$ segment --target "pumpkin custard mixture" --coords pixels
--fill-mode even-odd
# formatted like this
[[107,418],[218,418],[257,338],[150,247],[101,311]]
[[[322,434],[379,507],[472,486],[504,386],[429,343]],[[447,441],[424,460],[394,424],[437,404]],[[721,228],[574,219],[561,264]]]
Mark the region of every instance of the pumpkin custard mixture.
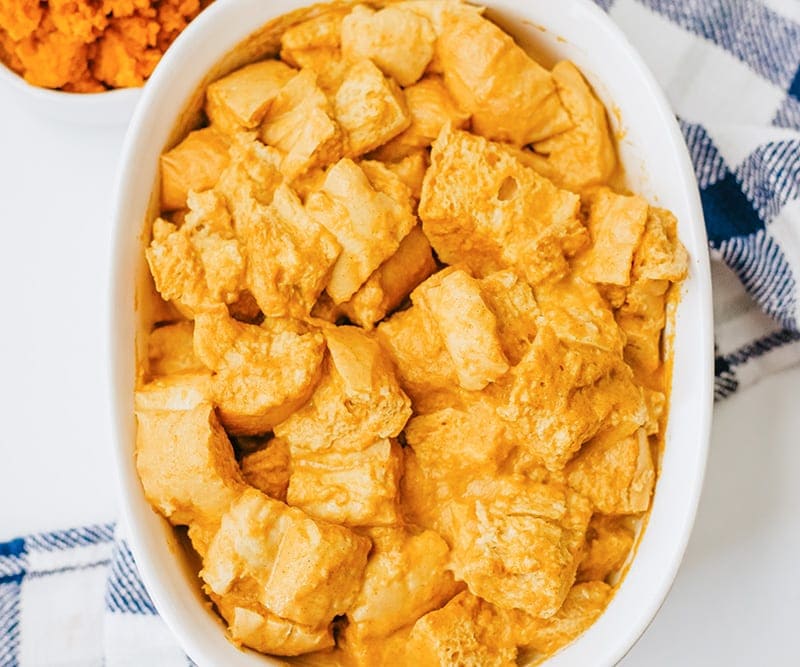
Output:
[[174,525],[185,527],[202,564],[201,584],[237,645],[315,665],[507,666],[547,657],[592,625],[609,601],[633,551],[635,534],[650,506],[665,421],[669,373],[663,338],[667,309],[688,269],[673,214],[608,185],[619,181],[616,153],[604,108],[574,64],[562,62],[546,70],[475,7],[453,1],[419,0],[377,7],[333,5],[285,30],[279,57],[249,64],[210,84],[205,93],[206,122],[161,157],[161,216],[154,221],[146,258],[167,316],[149,333],[149,356],[136,393],[138,468],[148,500]]

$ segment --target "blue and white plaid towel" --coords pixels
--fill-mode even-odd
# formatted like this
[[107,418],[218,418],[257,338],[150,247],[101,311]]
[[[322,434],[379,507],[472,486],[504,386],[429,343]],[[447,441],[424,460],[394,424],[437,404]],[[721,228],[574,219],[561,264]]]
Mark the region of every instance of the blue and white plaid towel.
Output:
[[[714,259],[717,354],[717,398],[722,398],[768,373],[800,361],[798,281],[800,277],[800,1],[785,0],[596,0],[626,32],[663,85],[679,119],[696,168]],[[109,524],[27,537],[0,544],[0,667],[51,665],[165,666],[192,664],[176,644],[155,610],[139,578],[128,547]]]

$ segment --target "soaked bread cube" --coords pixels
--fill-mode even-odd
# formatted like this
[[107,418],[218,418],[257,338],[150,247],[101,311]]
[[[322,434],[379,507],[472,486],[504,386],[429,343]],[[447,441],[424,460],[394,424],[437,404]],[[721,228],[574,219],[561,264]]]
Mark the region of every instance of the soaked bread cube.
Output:
[[581,582],[590,581],[604,581],[611,575],[620,571],[627,559],[634,542],[634,530],[626,521],[626,517],[619,517],[595,514],[590,521],[584,555],[579,565],[577,575],[577,581]]
[[229,160],[229,139],[214,128],[208,127],[189,133],[183,141],[160,156],[161,180],[161,209],[167,211],[185,208],[190,190],[198,192],[213,188]]
[[374,444],[376,440],[396,437],[404,427],[411,413],[410,401],[398,384],[391,363],[379,345],[357,327],[328,327],[324,331],[329,353],[321,382],[308,403],[275,427],[275,434],[289,442],[294,457],[299,450],[313,451],[334,450],[339,452],[358,451]]
[[258,126],[280,90],[297,72],[280,60],[264,60],[243,67],[210,84],[207,88],[205,110],[212,126],[231,135],[242,129],[252,129]]
[[653,372],[661,365],[661,335],[666,323],[666,294],[670,284],[665,280],[653,280],[645,278],[638,278],[627,292],[625,301],[616,314],[616,322],[627,338],[624,352],[626,361],[634,368],[649,373]]
[[364,574],[364,583],[354,603],[347,613],[350,624],[348,631],[350,638],[385,637],[416,620],[429,611],[438,608],[456,594],[460,588],[449,569],[449,547],[442,537],[433,531],[399,527],[370,528],[367,533],[374,543]]
[[634,275],[637,279],[664,280],[675,282],[682,280],[686,277],[688,270],[688,256],[686,250],[677,237],[677,221],[672,213],[664,209],[650,207],[645,229],[638,248],[634,256],[633,271]]
[[241,459],[241,469],[243,477],[247,483],[269,496],[278,500],[285,501],[290,475],[290,454],[288,443],[279,438],[272,438],[265,448],[246,455]]
[[303,69],[282,87],[271,104],[260,126],[259,137],[263,142],[280,150],[284,155],[281,165],[281,172],[290,180],[316,166],[323,166],[336,161],[342,155],[342,136],[338,126],[332,117],[332,108],[326,95],[318,86],[316,73],[309,69]]
[[588,501],[570,488],[555,482],[540,483],[521,476],[476,479],[469,483],[464,494],[450,505],[449,531],[452,542],[453,571],[457,579],[464,579],[472,592],[495,605],[522,610],[534,616],[551,617],[560,608],[574,580],[588,523],[592,512]]
[[203,402],[210,401],[213,396],[211,374],[207,369],[202,372],[184,373],[157,377],[136,390],[135,397],[135,410],[191,410]]
[[560,470],[584,442],[596,434],[602,422],[592,404],[592,395],[586,388],[592,383],[584,376],[584,360],[579,352],[563,344],[549,326],[542,326],[529,350],[520,362],[510,373],[510,391],[507,404],[497,410],[518,438],[522,446],[549,469],[555,471]]
[[136,466],[148,501],[174,525],[193,525],[196,529],[192,537],[196,548],[202,552],[205,546],[203,538],[196,540],[197,534],[211,536],[231,504],[245,488],[229,439],[216,417],[213,406],[207,402],[202,402],[191,408],[179,409],[149,407],[145,409],[137,407]]
[[396,252],[379,267],[348,301],[339,305],[340,312],[357,324],[369,330],[389,312],[397,307],[419,284],[433,273],[437,267],[432,255],[430,244],[419,226],[415,226],[401,242]]
[[516,667],[517,647],[507,639],[501,615],[492,606],[468,591],[464,591],[456,596],[442,608],[428,613],[416,622],[409,636],[407,651],[415,664],[448,667],[455,665],[462,667]]
[[466,11],[456,4],[442,9],[436,44],[437,59],[447,87],[460,107],[471,114],[473,131],[489,139],[511,143],[520,146],[539,141],[571,128],[572,122],[559,97],[554,77],[525,53],[508,34],[473,11]]
[[416,149],[429,147],[438,136],[443,126],[449,122],[456,128],[464,128],[469,122],[470,114],[460,109],[439,77],[435,75],[430,75],[404,90],[405,97],[411,119],[411,123],[406,130],[376,151],[376,158],[383,160],[398,160],[413,153]]
[[447,263],[464,263],[478,277],[507,268],[515,268],[532,284],[564,274],[568,269],[566,258],[573,256],[588,242],[588,235],[579,218],[579,197],[560,189],[521,163],[504,147],[468,133],[445,127],[433,145],[431,166],[426,173],[419,210],[424,230],[440,260]]
[[341,30],[343,19],[350,11],[350,7],[325,7],[319,14],[288,28],[281,37],[281,59],[295,67],[310,69],[317,73],[319,86],[328,94],[333,94],[338,88],[350,63],[341,54]]
[[373,184],[363,170],[350,159],[342,159],[328,170],[321,191],[310,194],[305,205],[308,213],[336,237],[343,250],[334,265],[326,290],[336,304],[347,301],[381,264],[397,251],[401,241],[411,230],[417,221],[411,210],[410,192],[397,178],[389,194],[380,188],[381,183]]
[[534,339],[538,329],[541,313],[535,299],[533,291],[529,284],[514,271],[506,270],[489,274],[479,281],[482,299],[496,317],[498,338],[503,352],[512,365],[518,364],[526,353]]
[[387,636],[365,636],[359,633],[357,625],[349,624],[337,637],[337,645],[347,665],[354,667],[372,667],[376,665],[404,665],[408,663],[408,638],[413,626],[405,626]]
[[591,192],[585,199],[589,205],[587,224],[593,244],[579,257],[577,267],[582,277],[591,282],[623,286],[630,286],[633,257],[644,232],[649,207],[643,198],[636,195],[630,196],[619,195],[607,188],[600,188]]
[[287,503],[303,510],[312,517],[348,526],[371,526],[390,525],[398,522],[399,514],[397,486],[402,472],[402,450],[399,445],[388,439],[381,439],[359,451],[343,451],[333,450],[325,452],[310,451],[299,447],[293,447],[291,455],[291,471],[287,495]]
[[508,616],[510,626],[517,636],[520,648],[546,655],[552,654],[570,642],[592,625],[604,610],[614,590],[600,580],[577,584],[571,588],[561,608],[550,618],[535,618],[519,613],[513,613]]
[[211,190],[201,193],[189,193],[189,211],[180,227],[159,217],[153,224],[152,240],[145,253],[157,290],[165,300],[172,301],[181,312],[189,317],[211,306],[235,302],[245,286],[245,258],[243,250],[236,236],[223,198]]
[[391,6],[375,11],[364,5],[357,5],[343,20],[341,30],[341,47],[343,55],[350,60],[370,59],[388,76],[404,87],[409,86],[419,80],[433,56],[436,36],[430,22],[422,16],[401,7]]
[[345,134],[345,154],[350,157],[356,157],[373,150],[391,139],[407,128],[411,121],[402,91],[394,80],[386,77],[371,60],[363,59],[350,66],[334,97],[334,106],[335,118]]
[[149,372],[151,376],[165,376],[182,373],[201,373],[207,370],[194,354],[193,343],[193,323],[189,321],[181,321],[155,328],[148,337],[148,358]]
[[272,499],[255,489],[247,489],[238,498],[223,517],[219,529],[212,539],[200,575],[212,592],[219,596],[235,593],[264,606],[268,611],[284,619],[314,628],[323,627],[348,609],[358,593],[371,544],[368,538],[359,536],[344,527],[315,521],[299,510]]
[[616,166],[616,155],[604,106],[596,97],[576,66],[568,61],[561,61],[552,69],[552,78],[556,85],[558,96],[571,121],[571,128],[534,143],[535,168],[560,187],[576,191],[608,182]]
[[213,385],[214,400],[219,409],[220,419],[230,433],[237,435],[254,435],[270,431],[309,399],[320,377],[325,344],[323,337],[319,332],[310,331],[307,325],[290,319],[268,318],[259,326],[239,322],[230,318],[226,310],[217,308],[198,315],[195,322],[195,352],[205,365],[214,370]]
[[497,322],[493,313],[488,309],[481,296],[479,283],[463,270],[456,269],[440,272],[424,282],[413,293],[412,300],[430,314],[442,337],[445,348],[453,361],[459,385],[468,390],[481,390],[489,383],[497,379],[510,368],[503,352],[497,334]]
[[644,429],[637,429],[633,434],[626,434],[615,428],[599,435],[585,445],[566,470],[567,478],[570,485],[589,499],[597,511],[607,514],[630,514],[648,510],[655,481],[655,471],[649,442]]
[[334,640],[330,624],[325,624],[320,627],[313,627],[287,620],[272,613],[260,604],[239,593],[230,593],[219,595],[208,593],[220,614],[227,621],[231,639],[235,642],[264,653],[285,656],[295,656],[314,651],[327,649],[334,646]]
[[386,162],[384,163],[386,168],[393,172],[411,191],[413,198],[418,202],[420,198],[425,174],[428,167],[428,154],[426,150],[422,149],[417,149],[399,160]]
[[280,151],[259,141],[254,132],[241,132],[233,138],[230,149],[230,164],[223,170],[215,189],[224,199],[232,216],[238,231],[241,221],[257,204],[266,205],[271,203],[275,190],[285,179],[280,172],[282,156]]
[[271,204],[267,206],[256,204],[240,215],[238,222],[239,235],[244,239],[248,257],[247,284],[261,311],[268,317],[291,315],[297,317],[307,316],[328,281],[342,248],[334,235],[307,213],[295,192],[283,183],[275,190]]

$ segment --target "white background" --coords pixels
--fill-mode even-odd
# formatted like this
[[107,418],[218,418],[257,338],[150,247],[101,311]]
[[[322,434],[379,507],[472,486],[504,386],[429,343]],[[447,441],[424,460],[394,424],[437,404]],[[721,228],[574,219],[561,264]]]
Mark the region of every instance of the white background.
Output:
[[[0,399],[0,541],[35,531],[114,520],[117,502],[111,468],[106,334],[113,312],[107,297],[111,232],[108,207],[124,129],[82,127],[44,118],[20,108],[0,90]],[[649,630],[624,662],[625,667],[725,665],[799,665],[800,657],[796,641],[800,624],[800,423],[800,368],[767,379],[717,406],[706,484],[692,541],[672,592]]]

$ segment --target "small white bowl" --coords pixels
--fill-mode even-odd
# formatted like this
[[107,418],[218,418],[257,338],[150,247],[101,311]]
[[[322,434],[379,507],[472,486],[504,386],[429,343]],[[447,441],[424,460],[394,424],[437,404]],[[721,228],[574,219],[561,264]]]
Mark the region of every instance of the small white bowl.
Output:
[[[713,351],[710,279],[705,229],[693,169],[676,120],[654,78],[622,32],[590,0],[526,0],[488,0],[488,14],[538,57],[548,62],[568,57],[581,68],[609,109],[630,187],[653,202],[673,210],[679,221],[679,234],[692,259],[676,315],[674,333],[674,366],[670,416],[664,452],[649,521],[628,574],[604,614],[587,632],[547,662],[551,667],[611,666],[623,657],[652,620],[673,582],[691,531],[704,475],[712,407]],[[123,510],[138,567],[154,603],[186,652],[200,665],[257,666],[280,663],[252,652],[238,650],[227,641],[222,623],[203,601],[198,579],[171,527],[148,506],[134,466],[135,421],[133,407],[137,331],[146,329],[148,316],[141,291],[147,270],[142,257],[146,226],[157,213],[158,156],[190,126],[201,104],[204,83],[262,54],[272,41],[257,32],[268,21],[305,5],[306,0],[228,0],[211,5],[174,43],[150,79],[129,129],[120,164],[114,216],[116,243],[114,262],[111,341],[116,433],[114,443]]]
[[4,100],[13,98],[14,102],[23,105],[39,115],[76,124],[101,126],[122,125],[128,123],[142,94],[141,88],[118,89],[95,93],[71,93],[34,86],[0,62],[0,96]]

